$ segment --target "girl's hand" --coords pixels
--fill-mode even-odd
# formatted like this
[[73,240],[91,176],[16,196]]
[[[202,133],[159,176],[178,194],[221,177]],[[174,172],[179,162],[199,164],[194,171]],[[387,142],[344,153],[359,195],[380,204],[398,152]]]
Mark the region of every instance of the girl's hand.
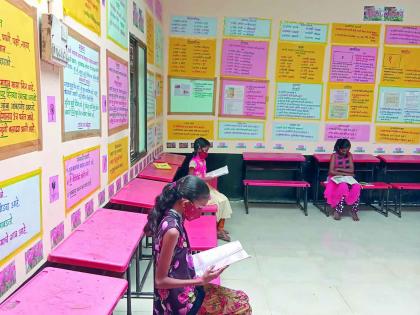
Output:
[[220,274],[229,266],[222,267],[224,268],[214,269],[214,266],[210,267],[203,273],[202,279],[203,285],[207,284],[213,280],[220,276]]

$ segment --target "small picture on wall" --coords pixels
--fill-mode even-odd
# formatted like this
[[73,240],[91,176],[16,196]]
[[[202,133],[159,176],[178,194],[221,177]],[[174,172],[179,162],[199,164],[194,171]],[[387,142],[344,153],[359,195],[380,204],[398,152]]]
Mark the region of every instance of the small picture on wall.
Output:
[[384,11],[383,7],[369,6],[365,6],[364,9],[364,16],[363,20],[366,21],[382,21],[383,19],[383,11]]
[[28,250],[25,253],[25,259],[26,273],[30,272],[43,258],[43,245],[42,240],[40,240],[33,246]]
[[395,21],[399,22],[403,21],[404,15],[404,10],[403,8],[395,7],[385,7],[384,10],[384,21]]

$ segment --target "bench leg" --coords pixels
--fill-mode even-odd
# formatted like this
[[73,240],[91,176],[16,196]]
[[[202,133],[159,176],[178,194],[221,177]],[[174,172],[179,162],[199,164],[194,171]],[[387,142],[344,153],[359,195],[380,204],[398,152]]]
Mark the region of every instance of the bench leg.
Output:
[[308,198],[308,188],[306,187],[302,189],[304,189],[304,209],[303,209],[306,217],[308,214],[307,208]]
[[402,197],[402,190],[400,189],[396,190],[398,191],[394,191],[394,203],[393,207],[391,207],[390,206],[389,211],[401,218]]
[[249,214],[248,203],[248,185],[245,185],[245,194],[244,198],[245,206],[246,214]]
[[127,293],[127,315],[132,315],[131,302],[131,281],[130,268],[131,264],[130,264],[127,269],[126,272],[126,276],[128,284]]
[[139,246],[136,250],[135,260],[136,268],[136,292],[140,292],[140,247],[142,246],[142,242],[139,242]]

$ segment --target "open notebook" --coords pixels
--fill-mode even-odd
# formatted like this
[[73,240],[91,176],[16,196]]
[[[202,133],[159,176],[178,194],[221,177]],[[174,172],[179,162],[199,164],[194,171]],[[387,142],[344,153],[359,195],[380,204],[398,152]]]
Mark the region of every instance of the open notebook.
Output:
[[217,269],[230,265],[234,263],[250,257],[245,251],[239,241],[234,241],[218,247],[192,255],[193,259],[194,265],[197,276],[202,276],[207,269],[212,266]]
[[224,175],[229,174],[229,171],[227,166],[224,166],[224,167],[217,169],[213,171],[207,173],[206,176],[206,177],[210,178],[214,178],[219,177]]
[[335,176],[331,178],[332,181],[337,184],[344,183],[351,185],[359,183],[351,176]]

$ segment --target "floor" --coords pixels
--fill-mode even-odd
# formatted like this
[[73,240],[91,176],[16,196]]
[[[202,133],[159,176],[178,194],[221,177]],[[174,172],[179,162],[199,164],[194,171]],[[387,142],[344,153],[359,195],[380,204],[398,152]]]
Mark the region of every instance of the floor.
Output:
[[[349,314],[368,315],[411,315],[420,314],[420,212],[404,211],[401,220],[392,214],[387,218],[371,210],[362,209],[360,213],[361,222],[354,222],[347,215],[339,222],[324,216],[315,206],[309,205],[309,214],[306,218],[298,208],[272,205],[251,204],[249,215],[245,215],[243,202],[233,202],[234,214],[226,226],[234,239],[238,239],[252,258],[229,267],[222,275],[222,285],[246,291],[250,298],[254,314],[259,315],[345,315]],[[152,314],[152,300],[133,300],[134,315]],[[114,314],[126,314],[125,300],[121,300]],[[152,287],[150,278],[147,287]]]

